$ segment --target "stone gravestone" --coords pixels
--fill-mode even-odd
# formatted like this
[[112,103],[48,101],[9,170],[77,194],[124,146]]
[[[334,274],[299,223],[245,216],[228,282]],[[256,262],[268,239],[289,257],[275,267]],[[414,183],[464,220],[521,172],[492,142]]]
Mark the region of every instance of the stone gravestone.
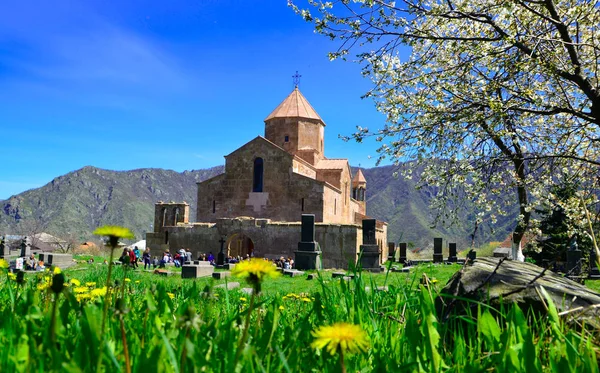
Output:
[[315,240],[315,214],[302,214],[301,219],[301,239],[298,245],[298,249],[295,253],[295,265],[296,269],[300,270],[321,269],[321,256],[322,252],[318,244]]
[[407,243],[403,242],[404,243],[399,243],[399,252],[400,250],[399,257],[399,262],[404,265],[407,263]]
[[467,259],[471,260],[469,261],[474,261],[476,258],[476,251],[473,249],[472,249],[468,252],[467,257]]
[[457,254],[457,244],[455,243],[449,243],[449,253],[448,262],[456,263],[458,261]]
[[600,271],[598,267],[597,257],[595,249],[592,249],[589,257],[590,259],[589,266],[590,270],[589,277],[591,279],[596,280],[600,279]]
[[221,237],[220,241],[219,239],[220,247],[220,251],[217,256],[216,266],[217,265],[218,267],[216,268],[219,268],[225,264],[225,259],[224,246],[225,240]]
[[10,248],[9,246],[5,244],[4,238],[3,236],[0,240],[0,258],[4,258],[7,259],[10,255]]
[[376,219],[362,219],[363,243],[360,247],[360,263],[362,269],[374,272],[379,272],[382,270],[380,264],[380,250],[376,240]]
[[439,238],[434,238],[434,247],[433,262],[436,263],[443,263],[443,248],[442,250],[443,244],[443,239],[438,237]]
[[181,278],[192,278],[209,277],[213,275],[214,271],[214,267],[208,262],[200,261],[199,264],[183,265],[182,267]]
[[388,245],[388,261],[393,262],[395,261],[396,249],[396,244],[393,242],[389,242]]
[[28,238],[26,236],[22,241],[20,245],[20,257],[29,257],[31,253],[31,248],[28,242]]

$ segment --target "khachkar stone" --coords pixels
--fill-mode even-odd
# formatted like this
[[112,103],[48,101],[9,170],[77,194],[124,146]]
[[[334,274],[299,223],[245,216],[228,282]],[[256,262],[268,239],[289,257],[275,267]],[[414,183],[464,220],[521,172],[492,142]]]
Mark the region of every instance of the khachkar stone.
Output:
[[29,257],[31,253],[31,248],[28,242],[28,238],[26,236],[22,241],[20,245],[20,257]]
[[456,262],[458,261],[457,254],[457,244],[455,243],[449,243],[449,253],[448,262]]
[[301,240],[298,244],[298,249],[295,253],[295,266],[298,270],[321,269],[321,255],[322,253],[318,244],[315,240],[315,214],[302,214],[301,221]]
[[407,263],[407,243],[399,243],[399,252],[400,250],[399,257],[399,262],[404,265],[405,264]]
[[10,250],[9,246],[5,244],[4,237],[3,237],[1,238],[0,239],[0,258],[8,258],[10,255]]
[[395,261],[396,250],[396,246],[395,243],[391,242],[389,242],[388,245],[388,261],[393,262]]
[[381,271],[380,260],[380,250],[375,238],[376,228],[376,219],[362,219],[363,243],[360,247],[360,264],[362,269],[375,272]]
[[220,251],[217,256],[217,263],[216,261],[217,266],[223,266],[225,263],[225,259],[224,246],[225,240],[221,237],[220,241],[219,239],[220,247]]
[[434,238],[434,247],[433,262],[436,263],[443,263],[443,249],[442,251],[443,243],[443,239],[441,238]]

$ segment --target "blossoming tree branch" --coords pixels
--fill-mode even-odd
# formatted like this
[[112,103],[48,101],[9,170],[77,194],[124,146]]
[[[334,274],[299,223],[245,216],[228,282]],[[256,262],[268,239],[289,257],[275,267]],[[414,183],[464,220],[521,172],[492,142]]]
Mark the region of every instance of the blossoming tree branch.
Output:
[[[483,0],[479,1],[457,0],[348,1],[322,2],[312,0],[303,5],[289,4],[306,20],[313,23],[317,32],[339,42],[338,49],[329,54],[331,59],[346,59],[351,52],[363,67],[363,74],[371,78],[375,86],[364,96],[373,98],[378,109],[388,117],[385,127],[375,130],[360,127],[350,138],[360,141],[367,136],[375,136],[382,144],[379,149],[380,159],[388,158],[400,166],[404,176],[417,178],[419,184],[438,187],[433,206],[435,212],[434,223],[451,224],[466,216],[461,212],[462,200],[476,201],[475,230],[483,223],[494,222],[499,214],[507,214],[518,205],[513,234],[513,258],[521,257],[521,239],[535,224],[531,211],[553,199],[552,185],[575,184],[580,192],[571,211],[576,223],[585,208],[596,202],[600,160],[600,93],[598,78],[600,47],[600,4],[591,0]],[[574,224],[573,230],[585,230],[584,224]]]

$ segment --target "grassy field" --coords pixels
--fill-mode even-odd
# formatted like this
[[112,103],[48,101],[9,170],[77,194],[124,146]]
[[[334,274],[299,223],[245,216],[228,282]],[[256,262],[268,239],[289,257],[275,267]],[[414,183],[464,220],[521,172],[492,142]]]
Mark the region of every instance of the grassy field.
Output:
[[[25,276],[23,281],[0,274],[0,372],[331,372],[349,371],[372,372],[483,372],[598,371],[596,356],[599,350],[596,335],[571,329],[554,313],[542,318],[528,316],[515,307],[497,314],[483,307],[476,315],[455,315],[443,323],[438,321],[433,303],[439,290],[460,266],[454,265],[424,265],[415,268],[412,273],[359,273],[350,281],[333,279],[330,271],[320,271],[315,279],[281,277],[262,281],[262,292],[254,297],[239,290],[224,291],[213,286],[226,281],[209,279],[183,280],[178,276],[164,277],[140,270],[126,270],[118,265],[111,274],[111,298],[103,287],[108,275],[108,265],[81,264],[60,274],[46,273]],[[431,286],[425,287],[419,283],[424,273],[430,280]],[[355,332],[344,334],[344,324],[355,325]],[[389,291],[366,291],[378,286],[387,286]],[[230,278],[246,287],[254,287],[240,279]],[[65,279],[65,286],[59,289],[60,278]],[[335,346],[330,353],[325,346]]]

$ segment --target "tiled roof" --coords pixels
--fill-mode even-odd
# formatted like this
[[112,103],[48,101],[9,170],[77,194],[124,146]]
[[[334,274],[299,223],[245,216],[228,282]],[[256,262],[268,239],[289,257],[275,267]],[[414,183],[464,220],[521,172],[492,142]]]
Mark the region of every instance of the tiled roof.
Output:
[[305,118],[318,120],[322,122],[322,120],[307,100],[296,87],[292,93],[285,99],[278,106],[264,121],[275,118]]
[[315,168],[320,169],[332,169],[339,170],[343,169],[348,166],[348,160],[346,159],[322,159],[316,164]]
[[353,182],[366,183],[366,180],[361,170],[359,168],[358,170],[354,176],[352,180]]

